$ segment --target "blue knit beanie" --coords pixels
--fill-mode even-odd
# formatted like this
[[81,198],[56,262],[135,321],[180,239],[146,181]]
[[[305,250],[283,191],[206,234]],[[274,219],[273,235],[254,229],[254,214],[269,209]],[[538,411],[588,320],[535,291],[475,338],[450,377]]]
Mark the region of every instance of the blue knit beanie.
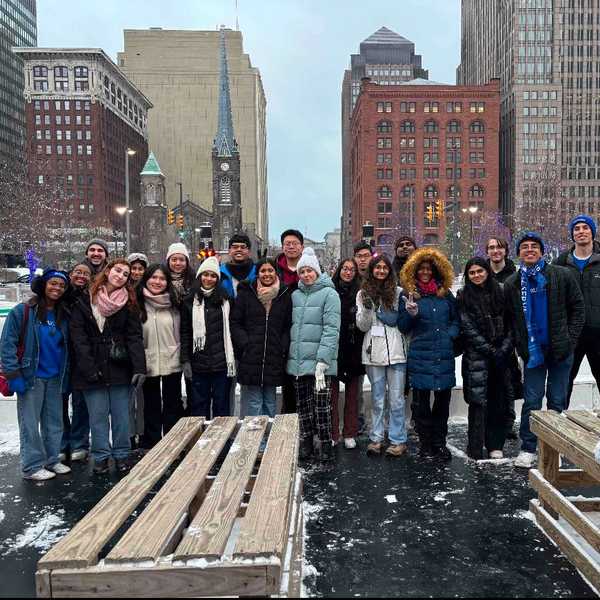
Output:
[[519,257],[520,248],[521,244],[526,241],[534,241],[540,244],[542,254],[546,253],[545,252],[545,248],[544,243],[540,235],[534,232],[530,231],[526,231],[518,237],[516,244],[516,253]]
[[596,237],[597,229],[596,223],[594,221],[590,216],[581,214],[577,216],[570,222],[569,229],[572,241],[574,241],[573,232],[575,226],[580,223],[584,223],[588,225],[592,232],[592,237],[594,238]]

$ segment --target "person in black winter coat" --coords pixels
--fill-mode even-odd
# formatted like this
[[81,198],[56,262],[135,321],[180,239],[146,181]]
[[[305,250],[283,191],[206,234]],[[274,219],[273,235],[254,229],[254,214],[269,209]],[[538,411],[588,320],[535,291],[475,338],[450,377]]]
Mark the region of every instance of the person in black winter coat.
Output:
[[506,407],[512,396],[508,360],[513,352],[513,346],[505,319],[505,306],[503,290],[493,277],[488,262],[476,256],[467,262],[464,273],[464,287],[458,294],[457,303],[460,320],[460,327],[465,349],[462,358],[462,369],[464,398],[469,406],[468,456],[477,460],[483,458],[483,446],[487,449],[489,458],[502,459],[506,432],[505,423]]
[[339,415],[339,393],[340,381],[344,383],[345,388],[344,401],[344,424],[342,434],[346,448],[351,449],[356,447],[356,438],[359,432],[358,410],[359,390],[362,376],[366,373],[362,360],[362,349],[364,334],[356,325],[356,317],[357,311],[356,298],[360,288],[358,267],[355,261],[350,258],[341,262],[333,278],[333,282],[341,300],[341,320],[338,356],[338,375],[332,379],[331,391],[332,413],[332,437],[335,445],[340,440]]
[[181,360],[185,377],[192,380],[191,416],[203,416],[209,419],[218,416],[229,416],[230,412],[229,396],[232,378],[236,375],[234,351],[230,331],[230,320],[231,300],[220,283],[220,272],[218,260],[213,256],[203,262],[197,273],[198,285],[194,293],[187,296],[184,300],[181,311]]
[[287,356],[289,350],[292,315],[291,290],[280,282],[277,272],[277,266],[274,260],[264,258],[256,264],[257,278],[254,282],[245,281],[238,284],[237,297],[231,314],[231,333],[238,364],[238,381],[241,385],[241,402],[243,414],[251,416],[266,415],[272,418],[276,412],[276,388],[284,384]]
[[[89,412],[92,438],[91,453],[95,463],[95,472],[104,474],[108,469],[108,459],[113,456],[118,470],[127,471],[130,448],[129,403],[132,386],[141,387],[145,381],[146,366],[141,324],[134,291],[129,283],[130,269],[129,263],[123,259],[116,259],[97,275],[88,293],[84,294],[73,308],[70,323],[70,332],[73,345],[72,386],[74,390],[82,392]],[[109,439],[109,432],[112,432],[112,448]]]
[[486,245],[486,253],[488,257],[488,263],[490,267],[492,276],[499,284],[504,284],[508,277],[516,272],[516,267],[514,263],[509,257],[509,246],[507,241],[502,238],[490,238]]

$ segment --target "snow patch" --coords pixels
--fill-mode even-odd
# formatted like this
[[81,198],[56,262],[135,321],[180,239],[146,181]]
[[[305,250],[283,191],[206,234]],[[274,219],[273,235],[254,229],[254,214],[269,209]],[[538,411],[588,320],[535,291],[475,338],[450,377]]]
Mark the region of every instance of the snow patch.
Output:
[[27,547],[32,547],[42,551],[47,551],[56,543],[66,535],[69,530],[64,520],[65,510],[61,509],[54,511],[50,509],[45,509],[39,514],[34,516],[35,520],[28,525],[22,534],[18,535],[14,540],[9,542],[9,546],[8,554]]
[[445,502],[446,504],[450,504],[449,499],[448,501],[447,496],[451,495],[455,495],[464,494],[465,488],[460,489],[452,490],[437,493],[434,497],[434,501],[439,502]]
[[447,442],[446,446],[453,456],[467,460],[468,460],[468,457],[466,453],[453,445]]
[[526,520],[528,520],[536,524],[537,524],[535,517],[531,511],[527,510],[519,510],[514,514],[514,518]]
[[0,510],[0,523],[5,519],[5,515],[4,511]]
[[388,503],[393,504],[398,502],[396,495],[388,495],[384,497],[386,499]]
[[229,451],[229,454],[231,454],[239,452],[241,448],[240,444],[236,442],[237,443],[233,443]]
[[246,429],[251,431],[256,430],[261,430],[263,427],[263,425],[260,418],[257,417],[248,422],[245,426]]
[[0,454],[20,455],[19,431],[17,427],[0,426]]

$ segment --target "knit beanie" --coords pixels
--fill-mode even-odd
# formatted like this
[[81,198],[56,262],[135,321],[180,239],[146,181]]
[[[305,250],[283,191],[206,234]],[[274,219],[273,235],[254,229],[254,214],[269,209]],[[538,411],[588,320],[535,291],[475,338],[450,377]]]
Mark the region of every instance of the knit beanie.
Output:
[[304,267],[309,267],[315,271],[319,276],[322,274],[320,266],[313,248],[307,247],[309,248],[305,248],[301,257],[297,264],[296,269],[298,273]]
[[149,261],[146,255],[142,253],[132,253],[127,257],[127,261],[131,264],[135,262],[140,262],[147,268],[149,264]]
[[580,223],[584,223],[588,225],[592,232],[592,237],[594,238],[596,237],[597,229],[596,223],[594,221],[590,216],[581,214],[575,217],[570,223],[569,228],[571,238],[574,242],[573,232],[576,225]]
[[542,254],[546,253],[545,252],[545,248],[544,243],[540,235],[532,231],[528,231],[521,234],[517,240],[516,245],[516,253],[518,257],[520,251],[520,247],[523,242],[528,241],[534,241],[540,244]]
[[87,254],[88,250],[89,250],[90,246],[95,245],[101,246],[104,250],[108,258],[109,253],[108,244],[107,242],[101,239],[91,239],[93,240],[89,241],[87,245],[85,250],[85,254]]
[[199,278],[202,273],[209,271],[215,273],[220,280],[220,267],[218,259],[215,257],[209,257],[204,260],[197,271],[196,278]]
[[189,252],[184,243],[177,242],[170,245],[167,253],[166,260],[168,261],[171,256],[176,254],[180,254],[185,256],[189,260]]
[[397,250],[401,242],[407,241],[411,242],[415,249],[417,248],[417,245],[414,239],[414,238],[411,237],[407,235],[405,235],[398,238],[395,243],[395,250]]

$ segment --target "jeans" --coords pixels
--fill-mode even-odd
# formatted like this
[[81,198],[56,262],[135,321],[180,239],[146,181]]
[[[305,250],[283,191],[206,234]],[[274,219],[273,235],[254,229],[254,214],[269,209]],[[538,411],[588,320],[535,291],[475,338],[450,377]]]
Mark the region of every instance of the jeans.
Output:
[[[129,456],[130,450],[129,401],[131,386],[127,385],[112,385],[107,387],[85,390],[83,393],[89,413],[91,433],[91,455],[96,462],[106,459],[112,456],[116,459],[124,459]],[[112,448],[110,438],[112,438]]]
[[193,373],[192,385],[193,391],[190,416],[202,416],[209,420],[217,416],[230,416],[230,395],[231,379],[227,377],[227,371],[211,373]]
[[62,393],[59,377],[48,380],[36,378],[33,387],[22,394],[17,394],[17,411],[19,427],[21,464],[23,474],[29,475],[47,466],[51,466],[59,462],[58,456],[60,452],[63,429],[62,412]]
[[371,383],[372,401],[372,429],[369,437],[372,442],[383,442],[385,433],[384,418],[384,410],[386,391],[386,381],[389,395],[389,439],[392,444],[405,444],[407,440],[405,413],[405,401],[404,390],[406,375],[406,363],[401,363],[384,367],[378,366],[367,366],[366,371]]
[[277,407],[276,394],[276,386],[259,386],[241,385],[241,403],[246,409],[246,414],[240,416],[267,416],[271,418],[275,416]]
[[144,401],[144,433],[143,446],[150,449],[161,440],[162,436],[167,434],[172,428],[184,415],[184,411],[182,399],[182,376],[181,371],[167,376],[160,376],[147,378],[143,385]]
[[526,452],[535,453],[537,446],[537,437],[530,430],[529,416],[532,410],[541,410],[545,391],[547,402],[547,409],[561,413],[566,407],[570,374],[574,358],[572,353],[567,359],[557,363],[547,363],[539,367],[531,369],[525,367],[524,380],[524,402],[521,415],[520,436],[522,443],[522,450]]
[[68,394],[63,396],[63,433],[61,447],[61,451],[66,452],[67,450],[71,452],[78,450],[89,450],[89,437],[90,433],[89,416],[86,404],[81,391],[73,391],[71,395],[72,415],[70,419],[68,411],[69,398]]

